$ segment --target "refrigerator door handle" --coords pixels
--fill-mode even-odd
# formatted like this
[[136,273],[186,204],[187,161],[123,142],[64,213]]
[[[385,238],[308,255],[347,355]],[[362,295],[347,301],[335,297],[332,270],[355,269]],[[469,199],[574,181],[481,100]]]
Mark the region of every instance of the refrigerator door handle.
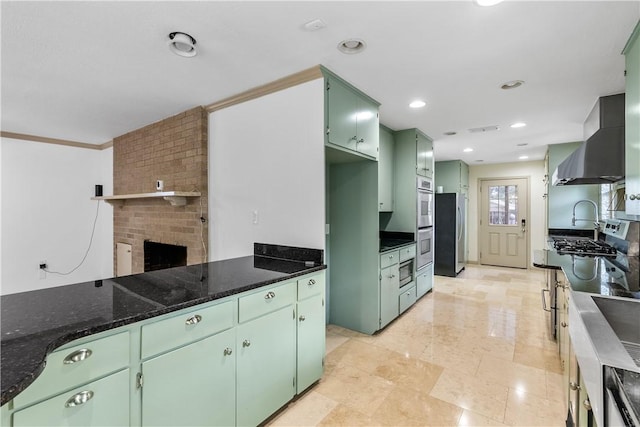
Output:
[[457,223],[458,227],[457,231],[458,237],[457,235],[457,240],[460,241],[462,237],[462,233],[463,227],[461,210],[459,206],[457,208],[457,215],[458,219]]

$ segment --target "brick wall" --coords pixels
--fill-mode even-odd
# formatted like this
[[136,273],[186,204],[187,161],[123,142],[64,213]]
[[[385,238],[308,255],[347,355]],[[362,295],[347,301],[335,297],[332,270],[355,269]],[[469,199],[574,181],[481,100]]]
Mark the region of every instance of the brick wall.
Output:
[[144,257],[143,244],[144,240],[187,246],[187,265],[205,262],[205,249],[208,244],[208,225],[201,226],[200,216],[208,219],[208,177],[207,166],[208,116],[204,108],[198,107],[123,135],[114,139],[113,150],[114,195],[156,192],[155,180],[164,180],[164,191],[199,191],[203,196],[187,199],[187,206],[172,206],[162,198],[154,198],[126,200],[122,207],[114,206],[114,260],[116,242],[132,244],[132,273],[144,272]]

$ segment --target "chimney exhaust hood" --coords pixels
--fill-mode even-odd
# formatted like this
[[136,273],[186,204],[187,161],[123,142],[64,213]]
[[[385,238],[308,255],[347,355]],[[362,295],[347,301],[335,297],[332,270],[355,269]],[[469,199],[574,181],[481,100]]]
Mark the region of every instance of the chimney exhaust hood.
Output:
[[600,97],[584,123],[584,143],[579,147],[557,167],[552,176],[552,185],[610,184],[624,179],[625,173],[625,95],[624,93],[608,96]]

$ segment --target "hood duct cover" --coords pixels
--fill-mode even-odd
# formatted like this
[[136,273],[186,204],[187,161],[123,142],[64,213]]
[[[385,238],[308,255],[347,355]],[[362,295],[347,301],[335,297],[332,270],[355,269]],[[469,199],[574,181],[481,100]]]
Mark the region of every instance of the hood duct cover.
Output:
[[584,124],[584,132],[585,142],[579,147],[557,167],[553,174],[552,181],[553,185],[608,184],[624,179],[625,173],[625,132],[624,125],[625,109],[624,94],[619,94],[599,98]]

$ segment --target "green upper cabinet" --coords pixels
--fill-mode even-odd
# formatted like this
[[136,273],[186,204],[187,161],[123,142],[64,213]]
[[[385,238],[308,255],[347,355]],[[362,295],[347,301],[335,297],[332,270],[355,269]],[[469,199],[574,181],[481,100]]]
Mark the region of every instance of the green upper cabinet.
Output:
[[623,52],[626,60],[625,111],[625,182],[627,198],[625,205],[625,214],[640,215],[640,22],[638,22]]
[[368,158],[378,159],[379,131],[379,117],[378,113],[379,103],[370,98],[332,73],[324,69],[326,77],[325,96],[326,145],[341,148]]
[[416,129],[416,164],[417,162],[416,171],[418,175],[428,177],[433,177],[433,144],[431,139],[423,133]]
[[394,144],[392,131],[381,125],[380,130],[378,168],[378,190],[379,212],[389,212],[393,211],[394,166]]
[[460,160],[453,160],[449,161],[435,162],[435,188],[443,187],[443,192],[448,193],[457,193],[468,194],[469,166],[464,162]]

